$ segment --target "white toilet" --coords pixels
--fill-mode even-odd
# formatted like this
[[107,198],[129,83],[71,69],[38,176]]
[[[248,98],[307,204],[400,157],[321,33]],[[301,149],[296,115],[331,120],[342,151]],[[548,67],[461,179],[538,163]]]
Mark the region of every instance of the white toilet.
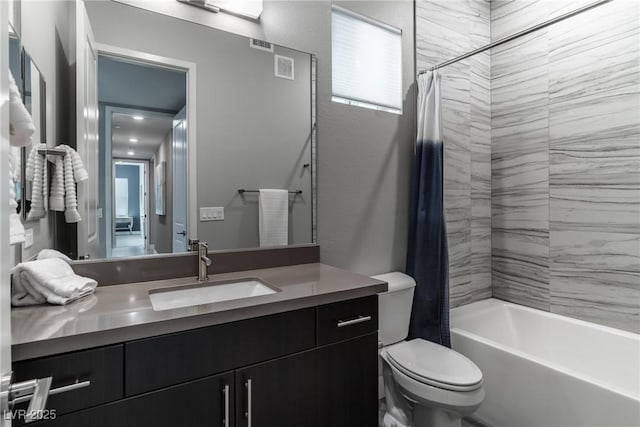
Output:
[[372,277],[388,282],[388,291],[379,294],[379,338],[383,346],[380,352],[381,364],[380,398],[385,397],[386,409],[380,426],[389,427],[460,427],[462,418],[474,412],[484,400],[484,390],[482,386],[482,372],[473,362],[464,356],[446,347],[421,339],[404,341],[408,334],[409,323],[415,285],[415,281],[404,273],[394,272]]

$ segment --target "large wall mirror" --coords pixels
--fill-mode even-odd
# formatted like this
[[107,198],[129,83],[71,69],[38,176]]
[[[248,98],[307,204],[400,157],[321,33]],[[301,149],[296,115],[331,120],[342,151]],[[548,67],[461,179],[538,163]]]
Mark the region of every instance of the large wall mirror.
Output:
[[[257,40],[110,0],[74,3],[76,27],[68,30],[75,35],[76,147],[89,178],[77,183],[77,203],[81,221],[73,224],[56,223],[57,242],[72,238],[74,249],[64,251],[74,258],[113,258],[189,251],[189,238],[207,241],[211,250],[252,248],[309,243],[314,242],[315,168],[315,55]],[[260,229],[277,228],[276,237],[261,238]],[[283,208],[281,190],[287,191]]]

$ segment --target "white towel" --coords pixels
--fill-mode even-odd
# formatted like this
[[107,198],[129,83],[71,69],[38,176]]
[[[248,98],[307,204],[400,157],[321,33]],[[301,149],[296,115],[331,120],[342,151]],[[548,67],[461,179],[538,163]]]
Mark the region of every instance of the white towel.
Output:
[[272,189],[259,189],[259,234],[261,247],[287,245],[288,243],[288,190]]
[[65,221],[68,223],[76,223],[81,221],[81,217],[79,212],[77,209],[78,204],[77,201],[76,190],[73,167],[72,157],[68,150],[63,159],[64,165],[64,179],[65,201]]
[[72,165],[75,182],[79,182],[87,180],[89,177],[82,160],[80,155],[71,147],[67,145],[60,145],[56,148],[61,148],[66,150],[71,156]]
[[69,257],[62,253],[56,250],[50,249],[43,249],[37,254],[36,259],[38,260],[54,258],[58,258],[63,260],[69,263],[72,261]]
[[[32,180],[31,203],[30,210],[28,214],[28,220],[38,219],[44,217],[46,210],[45,197],[48,192],[47,189],[48,183],[46,158],[37,151],[41,148],[46,148],[45,144],[39,144],[34,146],[30,154],[28,164],[33,156]],[[29,169],[27,172],[31,172]]]
[[19,264],[11,270],[12,295],[11,299],[12,305],[16,306],[40,304],[47,302],[53,304],[64,305],[82,297],[93,293],[97,285],[95,280],[76,275],[69,264],[60,258],[50,258],[46,259],[26,262]]
[[26,146],[31,144],[31,138],[35,131],[36,130],[31,116],[24,105],[22,99],[22,97],[10,71],[9,74],[9,78],[10,100],[9,104],[10,126],[10,144],[14,146]]

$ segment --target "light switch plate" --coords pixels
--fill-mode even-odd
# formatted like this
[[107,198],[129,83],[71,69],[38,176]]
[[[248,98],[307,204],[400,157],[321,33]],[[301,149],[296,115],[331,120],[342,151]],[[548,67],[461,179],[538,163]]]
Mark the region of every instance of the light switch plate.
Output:
[[34,241],[34,237],[33,230],[34,229],[28,228],[26,229],[25,230],[25,239],[24,246],[25,248],[29,248],[33,245]]
[[224,207],[200,207],[200,221],[219,221],[224,220]]

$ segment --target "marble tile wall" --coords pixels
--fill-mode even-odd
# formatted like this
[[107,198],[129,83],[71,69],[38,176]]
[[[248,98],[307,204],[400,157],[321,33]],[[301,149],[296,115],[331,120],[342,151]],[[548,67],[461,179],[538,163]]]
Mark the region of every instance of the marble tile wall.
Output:
[[[490,145],[491,141],[490,100],[490,58],[488,52],[440,70],[442,81],[443,124],[445,152],[445,211],[448,230],[450,266],[450,294],[452,307],[491,297],[491,170]],[[416,62],[417,69],[421,70],[490,42],[490,6],[487,0],[416,0],[415,6]]]
[[[493,296],[506,300],[640,333],[640,3],[633,0],[617,0],[493,50],[491,54],[491,168]],[[550,1],[546,0],[494,0],[491,4],[491,31],[495,39],[586,4],[587,0]]]

